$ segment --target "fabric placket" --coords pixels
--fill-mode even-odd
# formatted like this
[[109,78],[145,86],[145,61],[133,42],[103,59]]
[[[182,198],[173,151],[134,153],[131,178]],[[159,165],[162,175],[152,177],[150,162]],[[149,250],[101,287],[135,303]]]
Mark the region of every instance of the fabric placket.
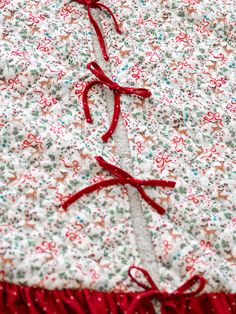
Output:
[[[156,260],[154,253],[153,255],[154,250],[149,231],[148,231],[145,218],[143,212],[143,210],[138,192],[135,189],[128,186],[128,196],[130,201],[131,215],[133,224],[133,228],[136,242],[143,266],[147,269],[156,282],[158,282],[158,268]],[[128,137],[122,119],[119,119],[113,138],[117,146],[117,154],[119,157],[120,163],[123,169],[124,169],[131,173],[133,172],[132,159],[130,151],[130,147],[128,141]],[[104,71],[112,78],[112,74],[110,62],[105,62],[103,57],[101,51],[95,32],[91,29],[93,36],[94,51],[97,61]],[[111,120],[113,114],[114,108],[114,97],[113,92],[106,88],[105,92],[107,104],[107,108],[108,114]],[[99,15],[98,11],[93,13],[99,22]]]

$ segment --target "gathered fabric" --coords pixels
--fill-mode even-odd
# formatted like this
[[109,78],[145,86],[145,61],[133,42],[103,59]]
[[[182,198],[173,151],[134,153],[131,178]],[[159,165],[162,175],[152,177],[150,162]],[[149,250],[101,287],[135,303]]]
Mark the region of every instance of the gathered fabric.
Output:
[[[31,287],[5,282],[0,282],[0,313],[5,314],[21,313],[28,314],[41,314],[45,313],[52,314],[84,314],[88,313],[93,314],[108,314],[106,313],[120,314],[124,313],[129,314],[156,314],[155,309],[152,303],[154,299],[158,300],[161,304],[161,314],[205,314],[209,313],[222,314],[229,314],[236,313],[236,295],[224,293],[205,293],[197,296],[203,289],[205,284],[205,280],[202,276],[196,275],[191,278],[184,284],[172,293],[168,293],[164,291],[160,291],[157,287],[147,271],[139,267],[131,266],[128,272],[132,281],[145,290],[144,292],[132,292],[114,291],[110,292],[85,289],[80,290],[76,289],[50,290],[44,289],[37,287]],[[149,284],[148,286],[140,281],[140,276],[133,276],[132,271],[140,272],[147,280]],[[199,283],[196,289],[191,292],[185,292],[197,283]]]

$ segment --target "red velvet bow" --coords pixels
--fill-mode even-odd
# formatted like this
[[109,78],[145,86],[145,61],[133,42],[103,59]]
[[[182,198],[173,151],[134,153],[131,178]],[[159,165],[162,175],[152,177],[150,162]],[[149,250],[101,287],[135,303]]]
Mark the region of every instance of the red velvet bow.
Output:
[[65,210],[73,203],[79,199],[82,195],[88,194],[104,187],[120,184],[122,185],[129,184],[136,188],[142,198],[162,215],[165,211],[165,209],[152,200],[145,192],[142,186],[158,186],[174,188],[176,183],[171,181],[157,180],[142,180],[136,179],[129,174],[123,170],[105,161],[101,156],[95,157],[98,162],[100,166],[107,170],[117,178],[110,179],[96,183],[90,186],[85,188],[73,195],[68,198],[62,205]]
[[84,110],[85,115],[87,122],[92,123],[92,119],[91,117],[87,99],[89,90],[96,84],[102,84],[108,86],[114,93],[114,111],[112,120],[111,125],[109,129],[102,137],[103,141],[105,142],[111,137],[114,132],[117,125],[120,112],[120,94],[134,94],[141,97],[148,98],[151,96],[151,92],[145,88],[141,88],[123,87],[108,78],[100,67],[95,61],[94,61],[87,64],[87,68],[99,79],[88,83],[83,92],[82,99]]
[[[144,288],[146,291],[139,293],[137,297],[131,304],[126,314],[132,314],[136,313],[135,309],[136,309],[139,303],[142,302],[142,298],[154,298],[161,302],[168,301],[168,306],[175,308],[175,304],[174,300],[177,299],[189,297],[193,297],[203,290],[206,282],[204,278],[199,275],[195,275],[188,280],[183,285],[173,292],[171,293],[160,291],[155,284],[151,277],[147,271],[139,267],[131,266],[128,272],[129,276],[133,282],[137,283],[140,287]],[[131,273],[132,268],[133,269],[140,271],[144,276],[147,280],[150,285],[146,285],[136,279]],[[185,292],[189,289],[194,286],[198,281],[199,283],[198,287],[194,291],[190,292]]]
[[107,54],[106,48],[102,33],[97,23],[92,16],[90,8],[97,8],[101,10],[104,9],[109,12],[114,22],[116,30],[120,35],[121,33],[121,31],[114,15],[112,12],[106,5],[99,3],[100,0],[74,0],[79,3],[86,5],[88,10],[88,15],[91,22],[96,32],[99,42],[104,58],[107,62],[109,59],[109,58]]

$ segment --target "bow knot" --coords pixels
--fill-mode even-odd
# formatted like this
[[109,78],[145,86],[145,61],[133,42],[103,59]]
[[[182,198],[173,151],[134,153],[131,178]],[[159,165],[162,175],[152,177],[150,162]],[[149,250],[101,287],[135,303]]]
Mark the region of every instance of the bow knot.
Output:
[[86,0],[88,6],[89,5],[94,5],[99,4],[97,3],[101,0]]
[[122,185],[129,184],[136,188],[143,200],[144,200],[162,215],[166,210],[149,197],[145,192],[143,187],[148,186],[157,186],[174,188],[176,183],[172,181],[156,180],[142,180],[134,178],[130,174],[123,170],[105,161],[101,156],[97,156],[96,159],[101,167],[113,174],[116,178],[106,180],[98,182],[92,185],[85,188],[73,195],[68,198],[61,206],[66,210],[68,207],[82,196],[84,195],[108,186],[121,184]]
[[115,26],[117,33],[121,34],[121,31],[114,15],[110,9],[105,5],[99,2],[99,0],[75,0],[77,3],[86,5],[88,10],[88,14],[90,21],[94,28],[97,35],[98,39],[103,55],[104,59],[108,62],[109,58],[107,54],[105,43],[102,33],[97,23],[93,17],[91,13],[91,8],[97,8],[101,10],[103,9],[107,11],[111,16],[115,25]]
[[97,3],[101,0],[74,0],[80,4],[83,4],[88,6],[89,4],[92,8],[92,5],[98,4]]
[[[172,306],[175,308],[174,300],[184,298],[196,296],[199,293],[204,289],[206,281],[203,277],[199,275],[195,275],[188,280],[181,286],[177,289],[171,293],[164,291],[160,291],[156,285],[148,272],[144,269],[135,266],[131,266],[128,271],[128,274],[132,281],[136,283],[139,286],[145,289],[145,291],[138,294],[136,298],[131,304],[128,310],[127,314],[131,314],[135,313],[135,310],[141,300],[147,298],[154,298],[159,301],[162,302],[168,301],[168,306]],[[137,279],[132,275],[131,270],[135,270],[141,272],[148,282],[149,284],[148,286]],[[191,288],[197,283],[199,283],[196,289],[191,292],[186,292]]]
[[82,97],[82,101],[85,115],[87,122],[92,123],[92,119],[90,113],[88,105],[88,93],[94,85],[99,84],[105,85],[114,92],[114,111],[112,120],[111,125],[107,132],[102,136],[103,141],[107,141],[111,137],[114,132],[117,125],[120,112],[120,94],[134,94],[140,97],[147,98],[151,97],[151,92],[144,88],[124,87],[113,81],[105,75],[105,74],[101,67],[94,61],[87,64],[87,68],[97,77],[97,79],[87,84],[83,92]]
[[112,84],[109,86],[108,86],[112,91],[122,94],[120,93],[125,93],[125,88],[121,86],[117,83],[113,81],[112,80]]

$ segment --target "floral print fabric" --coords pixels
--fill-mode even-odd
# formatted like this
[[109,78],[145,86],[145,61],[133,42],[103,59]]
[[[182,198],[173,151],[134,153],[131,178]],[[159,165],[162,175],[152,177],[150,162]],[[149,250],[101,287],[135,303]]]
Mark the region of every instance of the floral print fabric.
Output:
[[109,52],[114,78],[119,84],[149,87],[152,92],[152,97],[144,101],[138,98],[122,100],[122,113],[129,141],[135,176],[140,178],[171,179],[177,182],[176,190],[156,191],[153,196],[168,208],[167,215],[160,216],[142,201],[148,226],[151,234],[159,267],[159,286],[168,290],[178,286],[183,279],[195,274],[203,274],[207,281],[206,291],[236,291],[235,263],[236,259],[235,240],[235,130],[236,123],[235,80],[235,14],[234,1],[160,1],[153,0],[141,1],[135,0],[118,3],[114,1],[103,1],[112,4],[113,11],[119,17],[124,36],[119,36],[112,31],[112,26],[105,15],[99,14],[102,24],[106,24]]
[[131,223],[130,206],[126,190],[119,187],[99,191],[83,198],[65,212],[60,205],[69,195],[86,186],[104,179],[110,173],[105,173],[101,170],[94,157],[100,154],[109,161],[119,163],[115,144],[111,139],[107,145],[98,140],[107,128],[109,123],[103,91],[96,87],[89,100],[89,105],[93,107],[94,126],[88,128],[84,118],[81,100],[81,93],[86,83],[92,79],[92,74],[85,68],[88,62],[95,59],[89,22],[85,17],[86,11],[84,7],[65,1],[1,1],[0,14],[1,23],[0,70],[1,107],[0,112],[0,187],[1,191],[0,206],[0,262],[1,280],[30,286],[34,285],[49,288],[84,288],[105,290],[114,289],[126,291],[130,283],[127,277],[128,266],[139,261]]
[[[94,125],[86,125],[81,102],[81,97],[85,84],[94,78],[86,68],[86,64],[95,58],[92,42],[92,35],[85,6],[66,1],[9,1],[0,2],[1,33],[0,60],[1,115],[0,120],[1,143],[0,256],[0,263],[2,280],[30,286],[34,285],[49,288],[85,288],[103,290],[122,290],[137,289],[127,278],[127,269],[132,264],[140,264],[132,227],[129,200],[126,188],[117,186],[83,197],[64,212],[60,205],[68,196],[89,185],[108,178],[109,174],[100,169],[93,156],[101,155],[111,163],[119,165],[119,157],[114,140],[103,143],[100,138],[108,128],[109,122],[104,91],[96,87],[89,97],[89,104],[92,108]],[[112,22],[104,12],[98,12],[105,36],[111,64],[113,79],[123,86],[147,87],[152,91],[152,98],[143,100],[137,97],[122,97],[121,104],[123,119],[129,141],[134,170],[133,175],[142,179],[161,179],[178,181],[174,191],[153,189],[147,192],[169,210],[161,217],[140,199],[155,248],[155,254],[159,269],[158,288],[172,291],[193,274],[203,274],[207,281],[206,291],[236,291],[235,264],[236,257],[234,232],[235,228],[234,208],[235,204],[235,86],[235,37],[234,31],[235,21],[233,1],[176,1],[134,0],[117,2],[104,0],[120,20],[122,35],[115,34]]]

